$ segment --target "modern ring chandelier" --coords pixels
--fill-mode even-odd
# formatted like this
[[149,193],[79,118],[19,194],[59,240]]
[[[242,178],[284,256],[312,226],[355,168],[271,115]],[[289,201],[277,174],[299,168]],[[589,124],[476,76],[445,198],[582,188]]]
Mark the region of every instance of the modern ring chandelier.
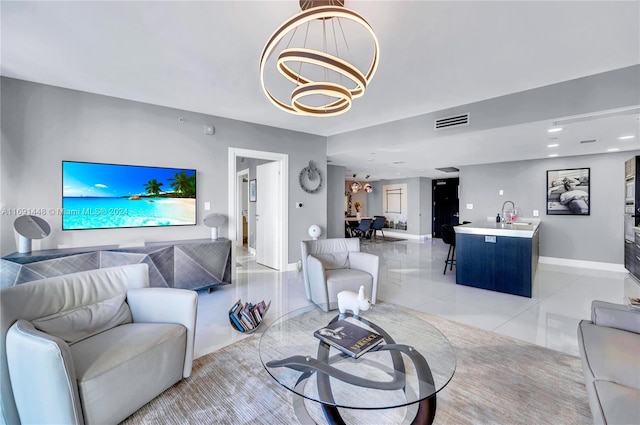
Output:
[[[353,100],[363,95],[377,69],[379,57],[379,45],[376,36],[368,22],[360,15],[344,6],[344,0],[300,0],[301,12],[284,22],[271,36],[263,49],[260,61],[260,78],[262,87],[268,99],[277,107],[292,114],[311,116],[335,116],[350,110]],[[350,54],[362,55],[361,51],[351,53],[344,30],[349,24],[349,28],[358,27],[373,39],[370,61],[366,72],[341,57]],[[283,89],[282,83],[278,82],[279,92],[267,88],[265,73],[268,72],[267,63],[285,40],[287,44],[277,54],[275,65],[280,74],[294,86]],[[314,33],[321,27],[321,38],[314,38]],[[301,32],[296,40],[296,32]]]

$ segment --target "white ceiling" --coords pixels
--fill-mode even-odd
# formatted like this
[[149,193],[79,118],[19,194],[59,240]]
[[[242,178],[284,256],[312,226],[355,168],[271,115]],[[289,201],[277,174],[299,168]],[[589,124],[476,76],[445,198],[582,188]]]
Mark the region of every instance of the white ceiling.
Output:
[[[266,40],[283,21],[299,11],[298,0],[281,1],[69,2],[0,2],[2,43],[0,73],[4,76],[331,137],[359,129],[625,67],[640,64],[640,1],[346,1],[346,5],[365,16],[377,34],[381,51],[379,68],[364,96],[355,100],[352,109],[342,116],[327,118],[293,116],[275,108],[266,98],[259,83],[258,61]],[[348,167],[347,175],[353,172],[370,174],[372,179],[419,175],[441,177],[433,168],[548,157],[546,128],[548,120],[441,137],[426,149],[424,140],[403,140],[401,135],[373,153],[379,159],[372,161],[362,155],[362,146],[347,147],[330,156],[331,163]],[[596,138],[607,143],[565,145],[558,149],[560,155],[599,153],[616,146],[621,150],[640,149],[638,113],[630,119],[604,119],[572,125],[573,138]],[[637,135],[625,143],[616,139],[625,132]],[[388,164],[393,160],[406,162],[401,171]],[[517,139],[519,148],[504,149]]]

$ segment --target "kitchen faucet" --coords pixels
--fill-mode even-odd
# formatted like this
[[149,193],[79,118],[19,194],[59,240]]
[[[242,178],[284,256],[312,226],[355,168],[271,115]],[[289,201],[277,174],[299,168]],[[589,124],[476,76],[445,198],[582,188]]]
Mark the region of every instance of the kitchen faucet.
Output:
[[509,220],[506,220],[505,217],[506,213],[505,206],[507,203],[511,203],[512,207],[513,214],[514,220],[516,215],[516,210],[515,205],[513,201],[508,200],[504,202],[502,206],[502,217],[501,222],[510,221],[511,217],[509,217]]

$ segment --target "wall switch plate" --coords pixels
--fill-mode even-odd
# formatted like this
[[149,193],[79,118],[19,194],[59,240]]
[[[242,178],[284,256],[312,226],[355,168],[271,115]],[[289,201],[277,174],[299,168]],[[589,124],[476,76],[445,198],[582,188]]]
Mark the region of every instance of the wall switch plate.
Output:
[[499,195],[503,195],[504,194],[504,190],[500,189],[502,190],[499,190]]
[[213,135],[215,132],[215,127],[211,125],[204,125],[203,127],[204,131],[204,134],[209,135]]
[[204,209],[205,211],[209,211],[211,208],[211,206],[210,202],[204,202]]
[[491,236],[487,235],[486,237],[485,235],[485,242],[488,243],[496,243],[496,236]]
[[473,208],[473,204],[466,204],[466,209],[468,210],[472,210]]
[[539,215],[539,210],[533,210],[533,215],[534,217],[538,217]]

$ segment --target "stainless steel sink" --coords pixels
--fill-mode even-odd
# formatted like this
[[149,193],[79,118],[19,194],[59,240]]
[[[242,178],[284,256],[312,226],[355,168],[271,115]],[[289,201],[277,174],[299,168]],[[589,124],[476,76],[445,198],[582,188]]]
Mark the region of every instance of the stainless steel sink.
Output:
[[504,222],[503,224],[502,222],[502,227],[509,226],[528,226],[532,224],[531,222]]

